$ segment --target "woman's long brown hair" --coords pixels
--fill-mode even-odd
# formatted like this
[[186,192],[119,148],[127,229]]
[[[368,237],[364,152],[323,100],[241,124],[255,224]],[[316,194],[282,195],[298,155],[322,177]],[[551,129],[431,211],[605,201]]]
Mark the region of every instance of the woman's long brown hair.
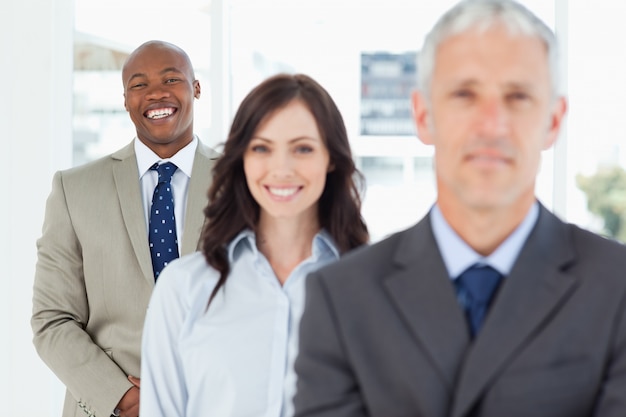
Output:
[[243,230],[248,228],[256,232],[260,212],[258,203],[253,198],[247,186],[243,164],[243,157],[256,130],[268,117],[294,100],[298,100],[306,105],[314,117],[330,158],[330,164],[334,169],[327,173],[325,188],[318,203],[319,225],[329,233],[342,254],[367,242],[369,238],[367,227],[361,215],[361,202],[359,186],[363,183],[363,176],[355,167],[344,122],[336,105],[326,90],[310,77],[302,74],[280,74],[268,78],[252,90],[244,99],[235,115],[222,155],[213,168],[213,181],[208,193],[209,202],[204,211],[206,219],[201,236],[203,253],[209,265],[219,271],[220,277],[209,299],[209,304],[226,281],[230,271],[227,250],[228,243]]

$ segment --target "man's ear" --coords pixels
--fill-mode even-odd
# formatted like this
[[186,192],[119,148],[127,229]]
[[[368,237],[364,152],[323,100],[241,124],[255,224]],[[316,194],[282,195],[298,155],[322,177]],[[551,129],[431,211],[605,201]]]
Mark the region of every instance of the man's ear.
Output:
[[547,135],[544,143],[543,150],[546,150],[552,147],[558,138],[567,110],[567,100],[561,96],[556,99],[553,105],[553,108],[550,117]]
[[199,80],[194,80],[193,84],[194,90],[194,97],[197,99],[199,99],[201,95],[201,88]]
[[418,137],[425,145],[432,145],[432,134],[431,129],[432,125],[431,120],[430,107],[427,99],[423,93],[419,91],[414,91],[412,94],[412,104],[413,116],[417,131]]
[[126,98],[125,93],[123,94],[124,100],[123,102],[125,110],[128,112],[129,110],[126,102]]

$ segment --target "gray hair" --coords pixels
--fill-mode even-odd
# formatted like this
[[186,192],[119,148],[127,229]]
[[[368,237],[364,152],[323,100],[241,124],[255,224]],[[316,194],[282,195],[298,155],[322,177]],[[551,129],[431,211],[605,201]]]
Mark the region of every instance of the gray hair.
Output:
[[555,97],[559,90],[558,74],[559,70],[558,47],[554,33],[548,26],[524,6],[512,0],[463,0],[441,17],[426,37],[422,49],[418,55],[417,69],[418,73],[417,86],[428,97],[430,90],[437,48],[449,37],[472,30],[485,31],[497,24],[502,24],[512,35],[535,36],[542,40],[546,47],[552,86],[552,92]]

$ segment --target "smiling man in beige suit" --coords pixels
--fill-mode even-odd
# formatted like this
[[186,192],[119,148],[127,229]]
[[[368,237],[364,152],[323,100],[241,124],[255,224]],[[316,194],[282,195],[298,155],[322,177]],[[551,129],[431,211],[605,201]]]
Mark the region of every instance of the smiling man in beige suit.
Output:
[[155,281],[148,239],[148,225],[153,191],[158,177],[152,166],[170,161],[177,167],[171,181],[179,254],[187,254],[197,249],[213,164],[219,155],[199,141],[193,131],[194,99],[199,98],[201,89],[187,54],[175,45],[159,41],[151,41],[139,46],[128,58],[123,67],[124,105],[136,127],[137,136],[129,145],[108,156],[83,166],[56,173],[47,203],[42,237],[37,241],[38,257],[34,287],[32,324],[35,345],[40,356],[67,388],[63,417],[88,416],[107,417],[111,415],[137,417],[139,413],[139,385],[141,335],[146,309]]

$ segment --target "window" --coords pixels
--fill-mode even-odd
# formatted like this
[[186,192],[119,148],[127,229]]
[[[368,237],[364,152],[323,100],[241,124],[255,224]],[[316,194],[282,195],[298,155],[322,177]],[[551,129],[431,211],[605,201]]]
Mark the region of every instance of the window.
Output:
[[[203,96],[196,106],[196,130],[204,141],[213,146],[223,142],[232,116],[240,102],[252,87],[269,75],[283,71],[308,73],[328,90],[342,111],[349,133],[357,164],[366,176],[367,186],[364,201],[364,213],[374,241],[413,223],[429,209],[435,198],[431,148],[420,144],[406,122],[406,85],[394,82],[393,73],[402,81],[411,68],[397,64],[417,53],[426,32],[442,12],[456,2],[452,0],[435,2],[394,0],[379,1],[322,0],[313,3],[297,0],[182,0],[174,8],[164,0],[127,2],[119,0],[98,4],[85,0],[76,0],[76,38],[74,163],[78,164],[111,152],[129,142],[135,131],[122,106],[122,89],[119,71],[126,54],[146,40],[156,38],[174,42],[189,52],[203,87]],[[577,184],[576,175],[591,176],[604,166],[625,167],[626,160],[621,129],[614,121],[622,119],[621,91],[626,90],[626,61],[616,52],[621,25],[618,19],[626,7],[611,0],[600,0],[592,5],[584,2],[525,0],[524,4],[536,13],[549,25],[557,28],[563,52],[563,77],[566,82],[570,106],[566,126],[555,149],[545,152],[537,186],[537,193],[542,202],[566,219],[597,231],[603,231],[603,219],[589,212],[586,195]],[[364,74],[364,64],[370,70],[376,65],[377,74],[387,76],[383,83]],[[371,89],[364,95],[364,85]]]

